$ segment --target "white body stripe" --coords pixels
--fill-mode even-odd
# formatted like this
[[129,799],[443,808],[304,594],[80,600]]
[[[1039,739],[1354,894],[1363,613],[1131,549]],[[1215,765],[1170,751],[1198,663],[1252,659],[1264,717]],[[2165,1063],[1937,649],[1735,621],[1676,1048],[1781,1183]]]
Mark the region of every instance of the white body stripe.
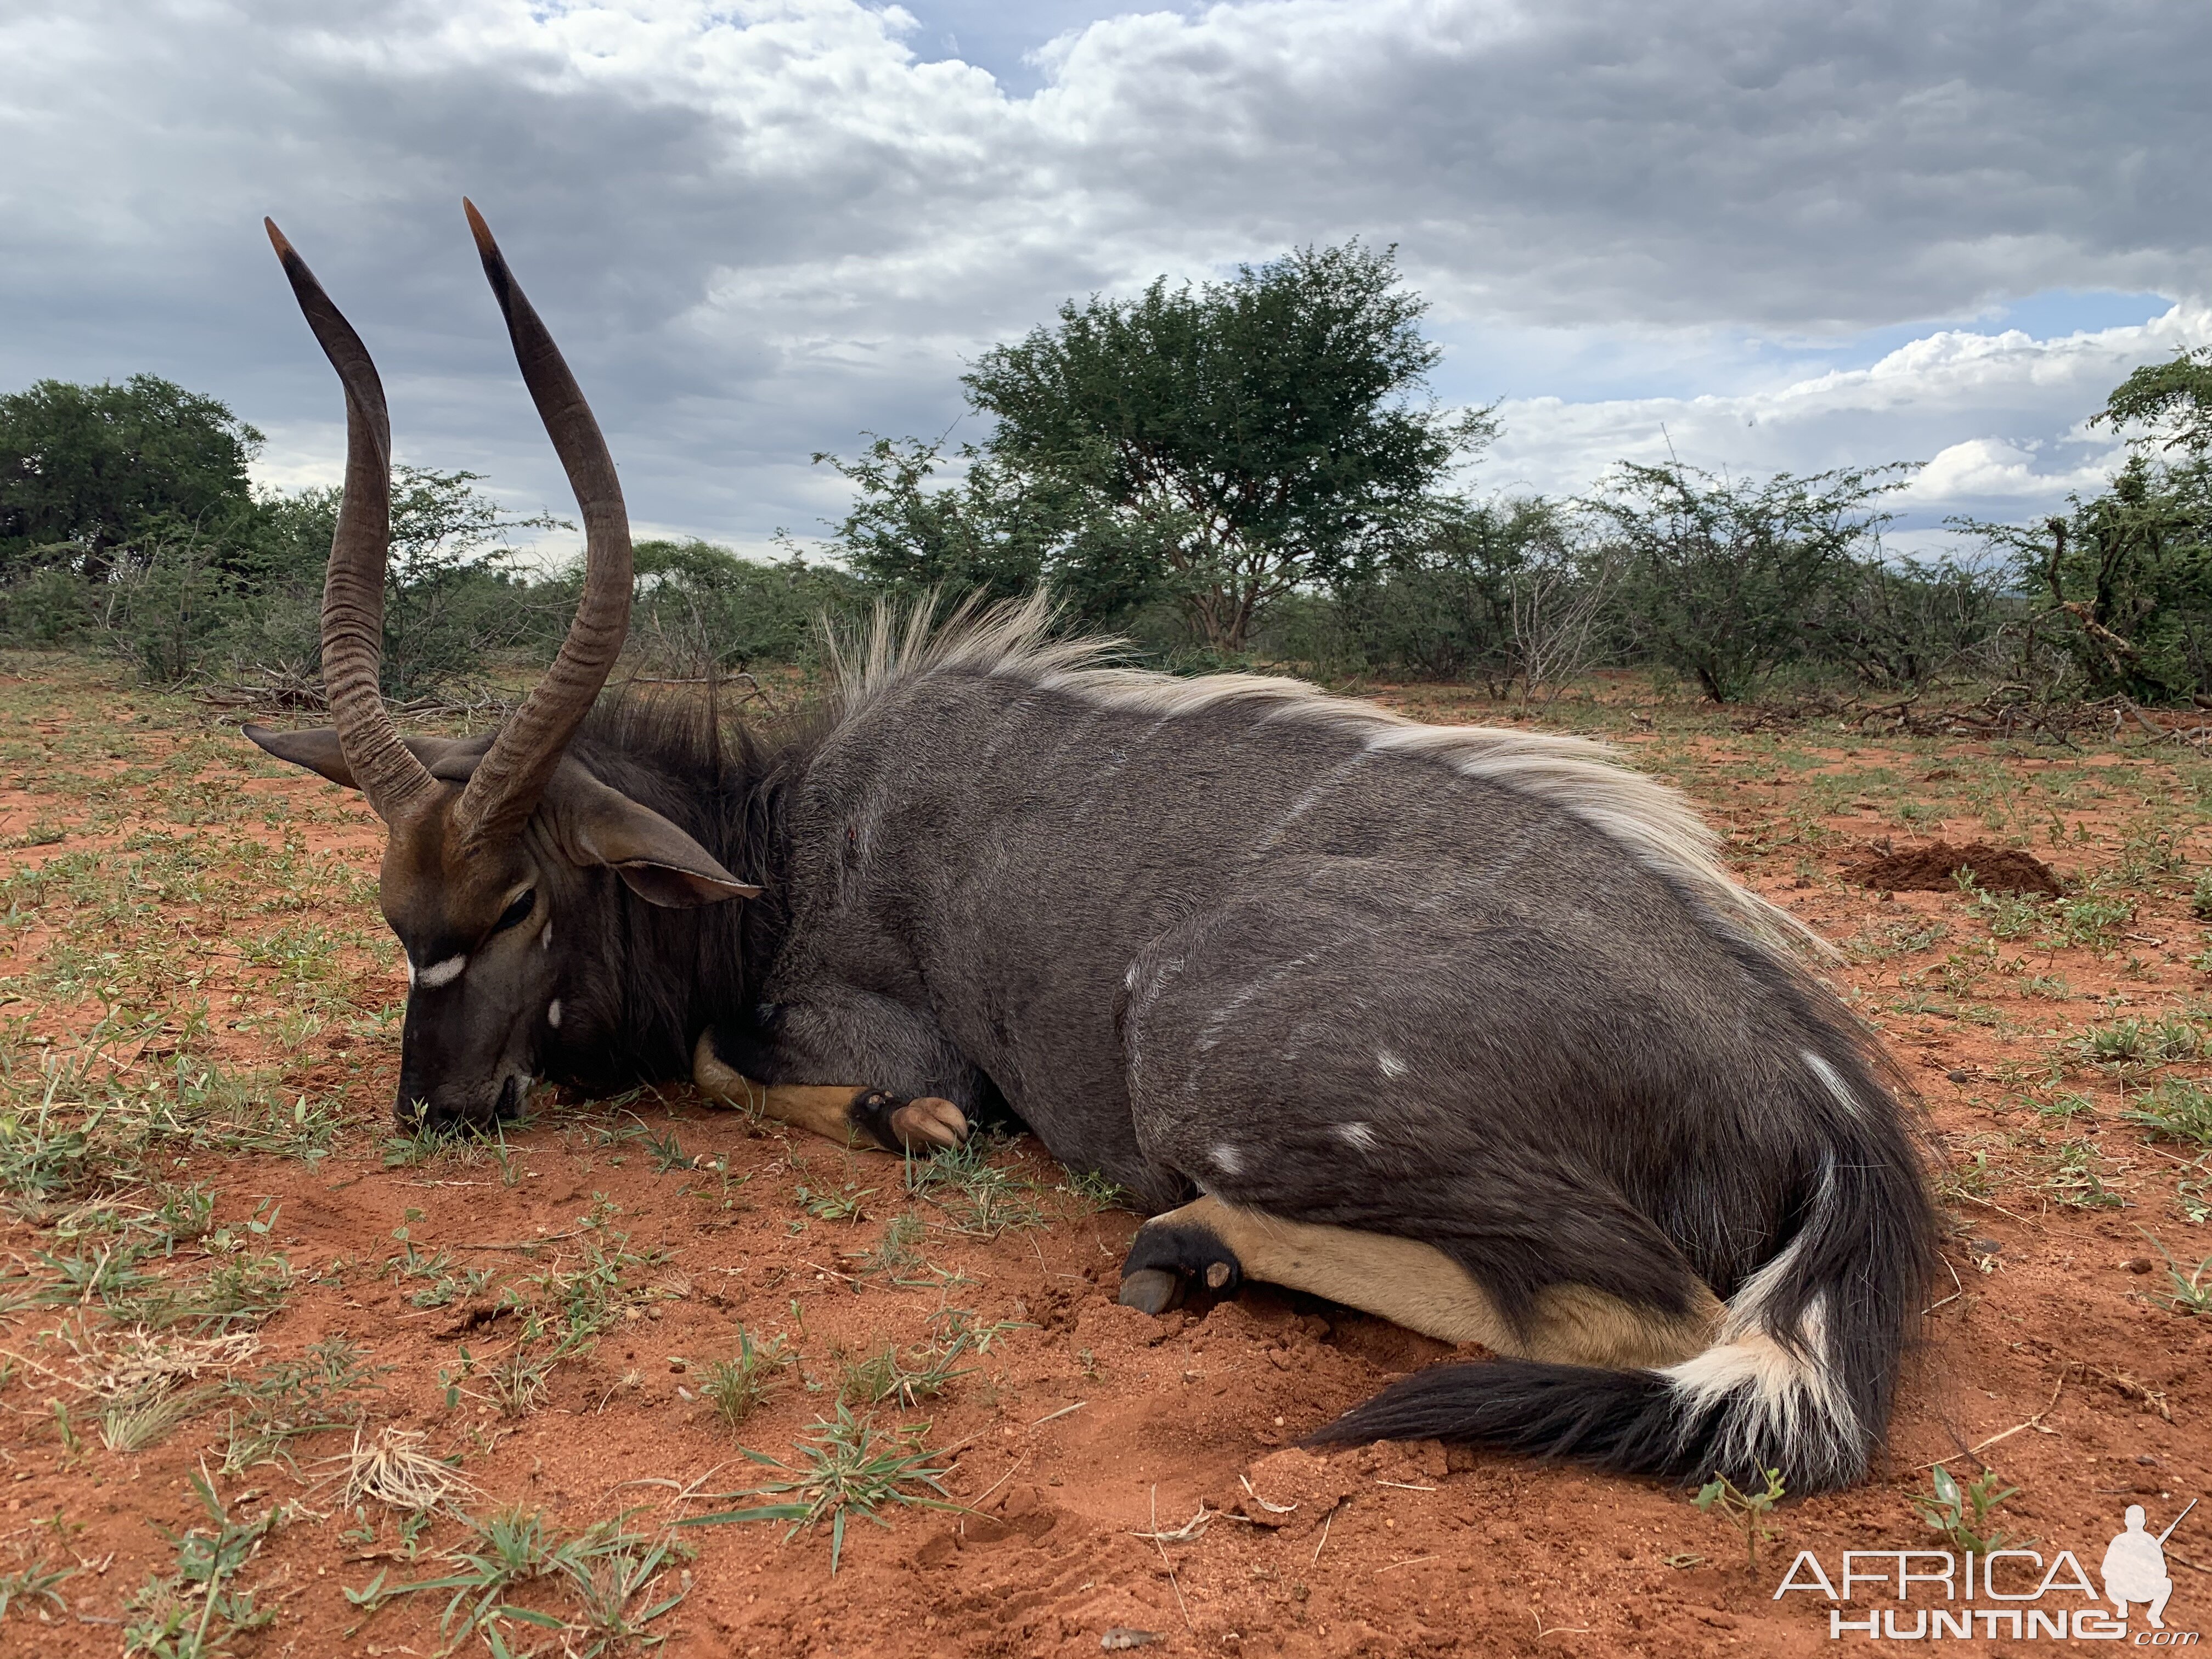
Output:
[[1823,1058],[1809,1050],[1802,1051],[1802,1057],[1808,1067],[1853,1117],[1864,1117],[1863,1109],[1832,1066]]

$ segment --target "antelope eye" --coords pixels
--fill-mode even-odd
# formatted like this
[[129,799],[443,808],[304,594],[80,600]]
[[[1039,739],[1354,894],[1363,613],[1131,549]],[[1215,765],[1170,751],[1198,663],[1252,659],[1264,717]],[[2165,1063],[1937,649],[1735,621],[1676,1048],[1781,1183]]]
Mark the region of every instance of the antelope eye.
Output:
[[506,931],[522,923],[529,918],[534,908],[535,889],[526,890],[514,900],[501,915],[492,931],[495,933]]

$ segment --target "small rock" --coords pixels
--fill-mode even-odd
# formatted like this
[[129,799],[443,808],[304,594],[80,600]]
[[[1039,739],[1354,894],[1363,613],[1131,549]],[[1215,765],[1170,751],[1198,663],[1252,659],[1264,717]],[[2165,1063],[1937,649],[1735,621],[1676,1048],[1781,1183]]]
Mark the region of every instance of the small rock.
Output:
[[1101,1638],[1101,1648],[1108,1651],[1127,1650],[1148,1645],[1160,1639],[1158,1632],[1130,1627],[1116,1627],[1105,1632]]
[[1970,1068],[1954,1068],[1948,1071],[1946,1074],[1948,1080],[1956,1084],[1963,1085],[1972,1081],[1975,1074]]
[[2147,1274],[2153,1270],[2154,1264],[2150,1258],[2138,1256],[2124,1260],[2121,1265],[2127,1272],[2136,1274]]

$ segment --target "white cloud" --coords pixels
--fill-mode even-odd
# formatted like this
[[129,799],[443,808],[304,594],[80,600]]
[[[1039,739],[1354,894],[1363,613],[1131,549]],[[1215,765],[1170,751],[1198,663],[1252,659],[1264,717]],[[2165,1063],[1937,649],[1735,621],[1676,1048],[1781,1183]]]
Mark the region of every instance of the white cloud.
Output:
[[2056,288],[2197,292],[2212,222],[2200,65],[2212,57],[2212,12],[2184,0],[2018,9],[1957,0],[1815,8],[1719,0],[1256,0],[1098,19],[1040,46],[1041,86],[1026,97],[936,50],[913,16],[850,0],[362,0],[341,9],[301,0],[0,0],[0,386],[155,370],[223,396],[271,434],[269,477],[328,477],[337,398],[258,237],[258,216],[272,210],[368,336],[386,374],[403,455],[485,472],[520,507],[562,499],[460,229],[460,193],[483,205],[610,428],[638,520],[761,544],[777,524],[811,531],[842,494],[806,457],[872,430],[936,433],[957,416],[961,361],[1049,317],[1057,301],[1356,234],[1392,242],[1460,355],[1445,384],[1475,399],[1497,383],[1481,352],[1529,386],[1553,360],[1579,402],[1516,401],[1491,475],[1575,489],[1620,454],[1650,454],[1662,420],[1686,458],[1744,468],[1944,457],[1960,499],[2025,501],[2088,465],[2076,427],[2125,368],[2202,333],[2202,313],[2091,346],[1935,331],[1863,371],[1773,373],[1777,340],[1819,345]]
[[1942,330],[1899,347],[1865,368],[1827,372],[1735,395],[1564,402],[1554,398],[1507,401],[1499,410],[1505,434],[1474,477],[1485,488],[1572,493],[1618,459],[1656,462],[1669,455],[1707,469],[1814,471],[1898,460],[1925,460],[1925,468],[1894,501],[1913,523],[1931,524],[1949,514],[1997,518],[2055,504],[2070,492],[2100,488],[2122,448],[2112,430],[2085,422],[2130,368],[2189,345],[2212,344],[2212,309],[2190,301],[2146,324],[2039,340],[2017,330],[1991,335]]

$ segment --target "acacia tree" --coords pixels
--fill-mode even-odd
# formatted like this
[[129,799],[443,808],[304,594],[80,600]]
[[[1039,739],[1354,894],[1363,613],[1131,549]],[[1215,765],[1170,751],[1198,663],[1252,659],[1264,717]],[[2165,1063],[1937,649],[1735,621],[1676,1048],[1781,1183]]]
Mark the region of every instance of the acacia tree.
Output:
[[246,465],[262,441],[262,434],[215,398],[191,392],[155,375],[137,374],[121,385],[84,386],[49,380],[0,397],[0,572],[37,564],[72,563],[94,582],[106,580],[121,554],[152,531],[158,540],[182,523],[205,535],[253,508]]
[[1058,489],[1121,523],[1117,547],[1147,557],[1197,633],[1222,653],[1242,653],[1256,616],[1272,599],[1370,562],[1395,533],[1422,520],[1433,492],[1453,460],[1491,435],[1487,410],[1448,415],[1428,402],[1426,376],[1440,352],[1418,331],[1425,301],[1400,287],[1393,252],[1354,243],[1302,250],[1218,283],[1173,288],[1159,278],[1136,300],[1064,303],[1056,325],[986,353],[963,380],[971,405],[998,418],[985,453],[992,465]]
[[1728,479],[1672,462],[1663,467],[1623,462],[1590,507],[1619,550],[1624,577],[1623,614],[1636,647],[1692,678],[1716,703],[1740,700],[1775,669],[1813,649],[1822,610],[1839,583],[1854,576],[1889,516],[1872,505],[1883,495],[1903,486],[1914,469],[1904,464],[1800,477],[1781,472],[1764,480]]
[[2199,348],[2132,371],[2091,422],[2129,429],[2130,456],[2107,489],[2086,501],[2075,496],[2069,512],[2027,526],[1955,520],[1956,526],[2008,555],[2021,589],[2046,597],[2048,605],[2030,623],[2029,638],[2049,637],[2071,660],[2089,691],[2148,702],[2202,700],[2212,695],[2212,349]]
[[1474,501],[1446,498],[1435,503],[1431,522],[1419,537],[1408,537],[1376,569],[1334,584],[1335,616],[1358,668],[1451,680],[1472,678],[1500,698],[1518,688],[1524,698],[1556,692],[1560,682],[1585,668],[1601,644],[1613,572],[1607,548],[1587,537],[1574,514],[1540,497]]
[[947,483],[943,444],[876,437],[858,459],[816,454],[859,488],[854,504],[832,538],[854,574],[890,595],[916,598],[933,591],[1008,599],[1048,585],[1072,622],[1091,627],[1117,626],[1159,592],[1161,561],[1138,525],[1127,521],[1094,491],[1065,476],[1027,472],[978,446],[963,445],[952,460],[959,476]]
[[2212,451],[2212,346],[2183,349],[2166,362],[2136,368],[2109,396],[2106,409],[2091,417],[2091,423],[2148,428],[2137,444],[2148,443],[2202,460]]

